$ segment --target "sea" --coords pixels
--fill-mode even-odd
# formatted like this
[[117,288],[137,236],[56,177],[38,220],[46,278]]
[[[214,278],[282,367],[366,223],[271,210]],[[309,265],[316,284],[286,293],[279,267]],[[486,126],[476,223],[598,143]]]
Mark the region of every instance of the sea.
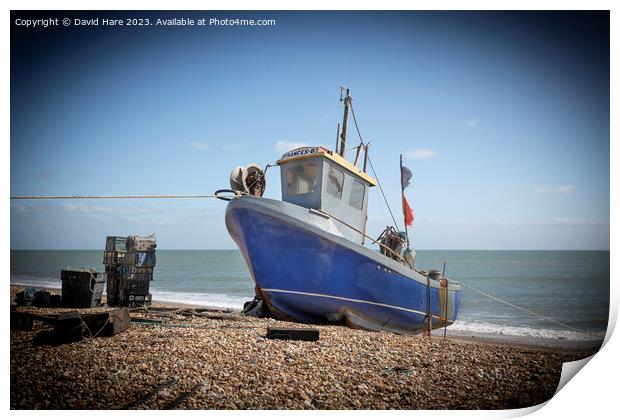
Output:
[[[457,321],[447,330],[458,333],[485,334],[546,339],[589,340],[603,338],[607,327],[610,300],[610,251],[443,251],[419,250],[414,263],[418,269],[443,269],[445,261],[445,276],[463,283],[460,312]],[[254,285],[240,253],[236,250],[156,250],[157,261],[151,291],[154,300],[239,309],[254,296]],[[104,272],[102,251],[83,250],[77,251],[35,251],[11,250],[11,284],[61,288],[60,271],[66,267],[81,268],[93,268]]]

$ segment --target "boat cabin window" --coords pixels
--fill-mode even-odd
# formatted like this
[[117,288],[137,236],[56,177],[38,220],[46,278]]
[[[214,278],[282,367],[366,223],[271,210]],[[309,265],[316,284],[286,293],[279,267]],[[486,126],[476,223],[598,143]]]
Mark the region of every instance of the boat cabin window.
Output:
[[317,180],[317,164],[308,162],[287,168],[286,173],[287,191],[288,195],[297,195],[309,193],[315,191]]
[[336,198],[341,199],[342,195],[344,179],[344,173],[336,169],[329,165],[327,173],[326,187],[325,191]]
[[349,205],[359,210],[362,210],[364,202],[365,190],[365,186],[357,180],[352,179],[351,186],[351,192],[350,196]]

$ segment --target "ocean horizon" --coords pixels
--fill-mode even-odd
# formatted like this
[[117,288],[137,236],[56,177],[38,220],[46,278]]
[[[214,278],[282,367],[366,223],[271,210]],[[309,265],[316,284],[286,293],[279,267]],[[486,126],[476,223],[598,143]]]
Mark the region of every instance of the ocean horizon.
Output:
[[[463,287],[460,313],[457,321],[447,330],[457,333],[487,334],[546,339],[590,340],[604,337],[609,316],[609,269],[610,253],[606,250],[561,251],[555,250],[417,250],[415,265],[420,270],[442,269],[445,261],[447,277],[543,316],[548,319],[538,318]],[[202,250],[158,249],[154,278],[150,289],[155,301],[176,302],[240,310],[254,295],[254,285],[240,252],[234,249]],[[102,250],[11,250],[11,283],[36,287],[61,288],[60,271],[66,267],[81,268],[94,268],[100,272],[104,271]],[[571,328],[553,323],[550,318]]]

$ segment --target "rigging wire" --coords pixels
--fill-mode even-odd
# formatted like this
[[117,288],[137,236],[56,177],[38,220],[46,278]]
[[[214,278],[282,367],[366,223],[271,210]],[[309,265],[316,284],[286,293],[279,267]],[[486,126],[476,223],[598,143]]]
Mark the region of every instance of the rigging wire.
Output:
[[377,181],[377,185],[378,185],[384,200],[387,206],[389,212],[396,227],[399,232],[401,230],[400,229],[397,222],[391,209],[388,201],[386,197],[383,189],[379,180],[378,176],[377,176],[371,161],[370,157],[368,157],[368,161],[369,163],[374,176]]
[[[400,229],[392,211],[383,189],[379,179],[377,175],[371,160],[368,155],[368,160],[369,164],[374,176],[377,181],[377,183],[392,219],[397,230],[400,231]],[[365,148],[366,146],[363,140],[361,133],[359,129],[355,114],[353,107],[352,100],[349,108],[351,108],[351,112],[356,130],[361,143]]]

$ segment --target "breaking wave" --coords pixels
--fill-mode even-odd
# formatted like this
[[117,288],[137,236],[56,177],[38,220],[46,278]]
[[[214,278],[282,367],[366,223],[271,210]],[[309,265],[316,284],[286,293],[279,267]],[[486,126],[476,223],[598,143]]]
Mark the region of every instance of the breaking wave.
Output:
[[460,333],[479,334],[499,336],[536,338],[547,339],[580,340],[597,340],[601,339],[605,336],[605,332],[587,332],[589,333],[567,330],[560,330],[544,328],[520,327],[486,323],[477,323],[457,320],[454,324],[448,327],[448,330]]
[[253,299],[253,297],[247,297],[223,294],[207,293],[185,292],[178,292],[162,291],[155,289],[151,289],[153,300],[158,302],[179,303],[229,309],[241,310],[244,303]]
[[12,274],[10,279],[11,285],[20,285],[46,288],[57,289],[61,289],[61,280],[57,278],[49,277],[40,277],[21,275],[16,275]]
[[[241,310],[244,303],[253,299],[253,296],[242,296],[214,293],[184,292],[176,292],[159,290],[155,287],[151,287],[150,291],[153,296],[153,300],[158,302],[177,303],[204,306],[217,308]],[[11,284],[29,286],[43,288],[60,289],[62,284],[59,279],[50,277],[40,277],[21,275],[11,275]]]

